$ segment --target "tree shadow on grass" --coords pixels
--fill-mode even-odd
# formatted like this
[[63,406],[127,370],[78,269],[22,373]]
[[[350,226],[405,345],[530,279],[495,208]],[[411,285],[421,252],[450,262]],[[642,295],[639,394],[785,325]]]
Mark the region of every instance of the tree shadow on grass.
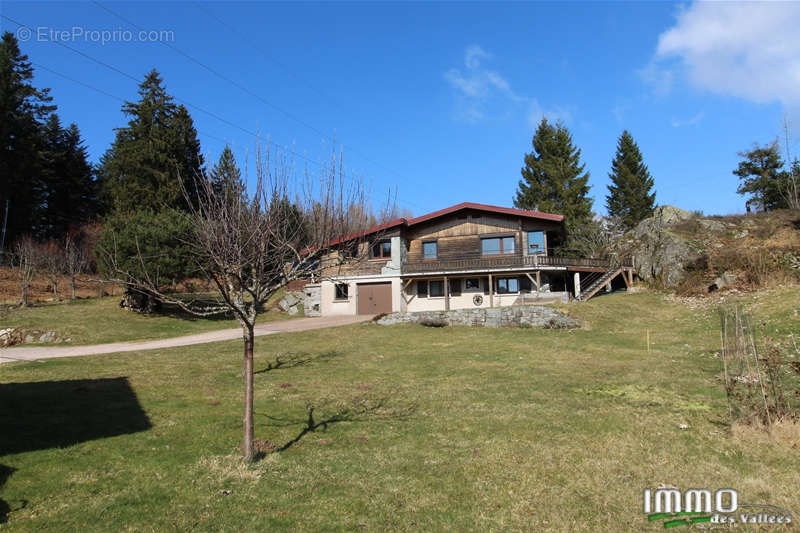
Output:
[[285,418],[262,415],[272,422],[264,425],[272,427],[286,427],[302,425],[300,432],[293,438],[281,446],[270,446],[268,450],[262,450],[256,456],[256,460],[264,458],[267,452],[284,452],[296,444],[308,434],[319,430],[326,431],[330,425],[342,422],[358,422],[370,420],[404,420],[409,418],[416,412],[417,406],[415,402],[411,402],[400,397],[396,391],[385,393],[378,393],[364,392],[345,399],[321,399],[306,402],[306,418]]
[[325,362],[342,355],[341,353],[332,350],[316,354],[311,354],[303,352],[299,353],[280,353],[275,356],[274,360],[268,362],[266,367],[260,370],[254,371],[254,374],[261,374],[280,369],[285,369],[304,366],[316,361]]
[[152,426],[126,377],[113,378],[0,384],[0,456],[37,450],[69,446],[77,443],[147,430]]

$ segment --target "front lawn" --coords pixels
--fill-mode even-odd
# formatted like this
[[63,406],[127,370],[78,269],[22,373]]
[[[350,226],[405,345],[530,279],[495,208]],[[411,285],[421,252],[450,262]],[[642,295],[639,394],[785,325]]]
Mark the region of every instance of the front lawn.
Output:
[[[661,523],[648,523],[642,511],[642,489],[670,485],[678,487],[737,488],[742,502],[771,504],[797,511],[800,456],[792,444],[730,429],[720,373],[718,318],[713,308],[691,308],[658,294],[615,294],[566,308],[587,325],[581,330],[430,328],[414,325],[385,327],[367,324],[256,339],[256,437],[262,440],[263,460],[246,466],[238,459],[241,428],[241,342],[231,342],[157,351],[0,365],[0,455],[0,496],[10,510],[4,529],[15,531],[656,531]],[[775,321],[783,333],[795,326],[800,290],[742,297],[764,320]],[[309,431],[309,406],[313,406],[313,431]]]
[[[170,338],[221,329],[238,327],[238,322],[229,315],[214,317],[197,317],[167,306],[160,312],[144,315],[119,308],[120,296],[109,297],[68,300],[57,303],[39,304],[25,308],[7,308],[0,311],[0,328],[11,327],[20,327],[27,330],[56,332],[59,339],[69,340],[68,344],[93,344]],[[286,319],[291,317],[274,309],[259,317],[260,322]]]

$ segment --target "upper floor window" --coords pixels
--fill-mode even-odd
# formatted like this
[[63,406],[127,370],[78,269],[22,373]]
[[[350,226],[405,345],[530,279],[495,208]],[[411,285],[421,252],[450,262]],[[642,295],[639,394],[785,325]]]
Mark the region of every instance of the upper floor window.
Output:
[[544,240],[544,231],[528,231],[528,254],[541,254],[546,253],[545,245]]
[[423,242],[423,255],[424,259],[436,259],[438,255],[438,245],[436,241],[430,241],[426,242]]
[[371,257],[378,259],[384,258],[388,259],[391,258],[391,240],[381,240],[373,245],[371,251]]
[[512,254],[515,252],[515,239],[512,235],[508,237],[499,237],[485,238],[481,239],[482,243],[482,254],[485,255]]

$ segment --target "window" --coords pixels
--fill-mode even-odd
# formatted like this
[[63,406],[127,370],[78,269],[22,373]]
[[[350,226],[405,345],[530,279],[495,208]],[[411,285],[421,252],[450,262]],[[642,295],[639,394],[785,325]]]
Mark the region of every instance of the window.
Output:
[[443,280],[433,280],[429,282],[429,297],[440,297],[444,296],[444,284]]
[[455,296],[461,296],[461,279],[448,279],[448,283],[450,295]]
[[465,290],[469,291],[470,290],[480,290],[480,279],[478,278],[469,278],[465,279]]
[[428,282],[425,280],[418,280],[417,283],[417,296],[421,298],[423,297],[427,297],[428,293]]
[[391,258],[391,240],[383,240],[376,243],[372,246],[371,253],[371,257],[377,259],[385,258],[387,259]]
[[512,235],[508,237],[500,237],[486,238],[482,239],[482,254],[485,255],[512,254],[515,250],[515,239]]
[[337,283],[335,286],[335,300],[347,300],[349,292],[349,287],[347,283]]
[[528,254],[542,254],[546,253],[544,241],[544,231],[528,231]]
[[498,294],[516,293],[519,292],[519,280],[516,278],[498,278],[496,284],[496,290]]
[[424,259],[436,259],[438,255],[438,245],[436,241],[431,241],[427,242],[423,242],[423,255]]

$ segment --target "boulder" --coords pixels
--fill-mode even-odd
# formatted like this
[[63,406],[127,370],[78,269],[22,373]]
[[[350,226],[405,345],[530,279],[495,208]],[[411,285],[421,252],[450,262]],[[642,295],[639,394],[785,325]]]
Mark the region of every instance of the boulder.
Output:
[[634,228],[626,233],[614,246],[614,251],[621,256],[634,256],[639,277],[645,280],[659,280],[664,287],[672,288],[679,284],[684,274],[684,265],[697,259],[699,255],[689,244],[687,240],[676,233],[671,232],[669,228],[693,216],[688,212],[673,206],[663,206],[656,209],[653,216],[642,221]]

